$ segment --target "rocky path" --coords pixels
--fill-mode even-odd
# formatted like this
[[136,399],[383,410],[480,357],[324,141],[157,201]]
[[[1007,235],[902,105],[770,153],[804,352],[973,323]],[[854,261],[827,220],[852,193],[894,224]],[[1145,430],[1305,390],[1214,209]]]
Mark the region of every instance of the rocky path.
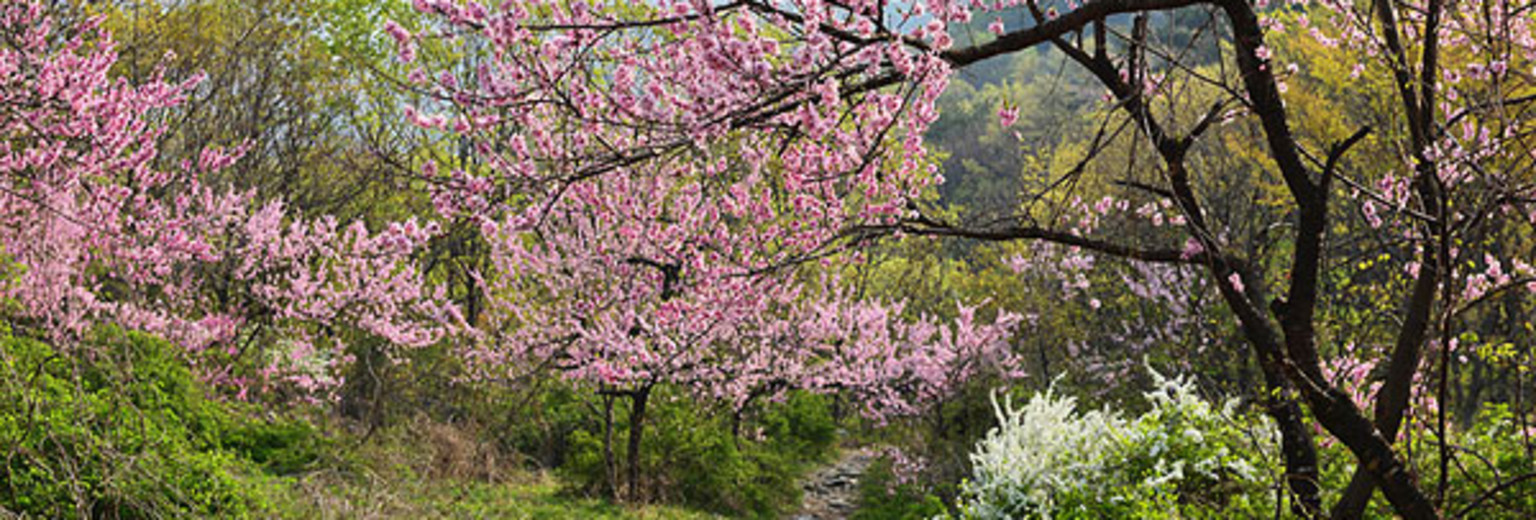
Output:
[[792,516],[792,520],[844,520],[853,513],[857,505],[860,479],[874,459],[872,455],[865,453],[861,450],[850,450],[842,454],[838,461],[811,474],[802,485],[804,492],[803,504],[799,512]]

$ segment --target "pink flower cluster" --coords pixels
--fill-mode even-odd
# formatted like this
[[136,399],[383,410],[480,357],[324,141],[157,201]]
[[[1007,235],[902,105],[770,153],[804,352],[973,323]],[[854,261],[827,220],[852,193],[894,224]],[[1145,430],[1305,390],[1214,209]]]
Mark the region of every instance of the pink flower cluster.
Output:
[[[0,27],[15,43],[0,50],[0,129],[7,137],[0,145],[0,249],[18,277],[0,286],[0,297],[18,302],[20,325],[64,346],[79,345],[93,327],[106,322],[159,334],[187,348],[189,357],[215,382],[249,382],[229,374],[229,365],[254,341],[254,328],[302,330],[311,325],[351,325],[400,345],[423,345],[440,336],[454,311],[429,291],[408,258],[431,233],[411,221],[374,234],[359,223],[344,224],[330,217],[309,220],[290,215],[279,200],[254,208],[254,194],[217,189],[202,182],[202,174],[229,166],[244,150],[205,150],[195,163],[168,170],[157,166],[157,142],[162,133],[149,116],[179,105],[199,78],[176,84],[157,77],[139,86],[108,78],[117,57],[112,39],[93,20],[76,27],[57,27],[38,1],[0,4]],[[300,387],[330,376],[321,368],[301,374],[274,368],[265,374],[274,382],[297,376]],[[310,358],[342,359],[340,354],[326,353]],[[290,354],[271,352],[273,360]]]

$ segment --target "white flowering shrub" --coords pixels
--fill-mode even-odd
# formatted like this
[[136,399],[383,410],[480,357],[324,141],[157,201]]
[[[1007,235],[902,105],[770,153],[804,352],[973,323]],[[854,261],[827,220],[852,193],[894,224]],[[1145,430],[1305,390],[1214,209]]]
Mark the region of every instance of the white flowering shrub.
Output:
[[1119,472],[1125,484],[1137,490],[1143,497],[1154,495],[1159,499],[1174,499],[1183,504],[1224,510],[1266,508],[1272,504],[1272,487],[1281,477],[1274,462],[1278,456],[1279,433],[1265,416],[1238,413],[1236,399],[1216,404],[1201,398],[1192,380],[1184,377],[1168,378],[1149,368],[1154,381],[1154,390],[1144,394],[1152,408],[1134,421],[1134,433],[1125,437],[1131,441],[1122,447]]
[[1167,378],[1152,370],[1155,389],[1145,394],[1150,410],[1130,420],[1109,409],[1077,411],[1075,400],[1048,392],[1036,395],[1016,410],[1009,399],[992,400],[1000,423],[979,442],[971,455],[973,476],[962,484],[960,510],[964,518],[987,519],[1041,518],[1162,517],[1182,518],[1270,511],[1279,475],[1263,468],[1276,467],[1269,460],[1276,455],[1277,433],[1263,418],[1239,413],[1233,400],[1216,405],[1199,397],[1191,379]]
[[1116,438],[1129,432],[1126,422],[1108,410],[1077,413],[1074,398],[1057,396],[1048,391],[1037,395],[1021,408],[1015,410],[1009,397],[999,406],[995,393],[992,399],[1000,424],[981,439],[972,455],[973,477],[962,484],[963,512],[968,517],[987,519],[1006,519],[1027,516],[1049,516],[1058,506],[1058,498],[1066,496],[1083,497],[1105,488],[1100,477],[1106,473],[1105,465],[1123,441]]

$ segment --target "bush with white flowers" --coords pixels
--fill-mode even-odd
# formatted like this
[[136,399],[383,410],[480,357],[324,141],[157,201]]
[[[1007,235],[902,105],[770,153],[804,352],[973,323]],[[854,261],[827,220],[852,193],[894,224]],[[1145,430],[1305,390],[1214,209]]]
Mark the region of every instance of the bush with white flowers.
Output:
[[1269,459],[1276,455],[1277,433],[1262,417],[1239,413],[1233,400],[1218,404],[1199,398],[1194,383],[1186,378],[1167,378],[1153,370],[1154,389],[1144,395],[1151,407],[1147,412],[1130,420],[1109,409],[1078,411],[1075,399],[1048,392],[1036,395],[1017,409],[1009,398],[992,400],[1000,423],[979,442],[971,455],[973,475],[962,485],[960,511],[965,518],[992,519],[1127,516],[1142,517],[1182,517],[1183,506],[1232,511],[1261,511],[1272,507],[1273,491],[1279,476],[1261,468],[1274,468]]

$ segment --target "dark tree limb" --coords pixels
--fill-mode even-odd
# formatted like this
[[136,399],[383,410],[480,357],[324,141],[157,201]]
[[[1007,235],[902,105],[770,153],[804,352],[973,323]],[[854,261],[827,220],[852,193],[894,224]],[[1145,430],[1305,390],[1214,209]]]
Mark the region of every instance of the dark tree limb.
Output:
[[1319,290],[1319,273],[1323,254],[1321,246],[1327,223],[1327,192],[1322,180],[1312,182],[1289,127],[1284,106],[1268,62],[1257,57],[1257,50],[1264,45],[1263,31],[1251,6],[1241,0],[1221,0],[1220,4],[1231,21],[1237,52],[1237,60],[1254,112],[1260,119],[1270,150],[1292,195],[1298,204],[1296,240],[1286,312],[1282,320],[1286,351],[1293,370],[1291,377],[1298,385],[1320,424],[1354,453],[1359,464],[1374,477],[1397,513],[1409,519],[1438,518],[1438,513],[1392,449],[1391,444],[1342,391],[1327,384],[1322,374],[1316,346],[1315,313]]

